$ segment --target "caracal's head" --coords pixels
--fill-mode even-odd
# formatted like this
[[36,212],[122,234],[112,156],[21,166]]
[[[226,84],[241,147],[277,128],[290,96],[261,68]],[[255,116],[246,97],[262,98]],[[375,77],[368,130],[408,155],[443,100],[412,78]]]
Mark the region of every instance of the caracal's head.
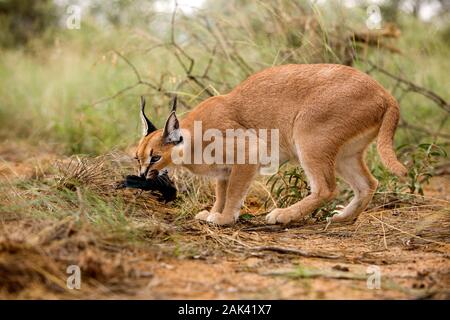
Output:
[[175,113],[177,100],[174,97],[172,104],[172,109],[163,129],[157,129],[147,117],[145,114],[145,99],[141,96],[141,103],[140,114],[142,122],[143,132],[142,137],[136,150],[135,157],[139,164],[139,172],[141,177],[147,177],[150,171],[155,170],[159,171],[172,164],[172,149],[178,144],[182,142],[182,137],[180,132],[179,123]]

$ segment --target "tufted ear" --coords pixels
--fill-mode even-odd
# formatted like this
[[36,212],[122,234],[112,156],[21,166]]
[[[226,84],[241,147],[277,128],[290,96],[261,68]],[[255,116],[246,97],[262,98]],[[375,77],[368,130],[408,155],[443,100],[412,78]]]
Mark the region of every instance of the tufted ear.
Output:
[[157,129],[146,116],[145,113],[145,105],[146,103],[144,97],[141,96],[140,115],[142,123],[142,133],[144,137],[157,130]]
[[162,139],[164,144],[177,144],[181,142],[182,142],[182,140],[181,131],[179,126],[179,122],[176,116],[175,111],[172,111],[169,116],[165,124],[164,130],[163,132]]

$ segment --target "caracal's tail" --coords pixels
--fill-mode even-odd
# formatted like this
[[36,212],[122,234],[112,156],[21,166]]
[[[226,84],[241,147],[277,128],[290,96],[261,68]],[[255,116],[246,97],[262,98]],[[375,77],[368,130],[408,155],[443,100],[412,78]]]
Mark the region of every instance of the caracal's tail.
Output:
[[386,98],[387,109],[383,117],[382,123],[378,133],[377,144],[377,149],[382,161],[383,165],[387,168],[394,174],[400,177],[402,176],[406,176],[407,172],[406,168],[403,164],[399,162],[393,148],[393,140],[394,134],[398,124],[400,115],[399,106],[395,98],[389,94]]

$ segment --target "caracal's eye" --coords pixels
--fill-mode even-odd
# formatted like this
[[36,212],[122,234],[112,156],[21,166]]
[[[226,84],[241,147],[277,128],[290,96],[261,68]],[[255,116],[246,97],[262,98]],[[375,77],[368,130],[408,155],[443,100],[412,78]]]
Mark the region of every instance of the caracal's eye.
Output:
[[155,155],[151,157],[150,160],[150,164],[151,164],[155,163],[161,159],[161,156],[157,155]]

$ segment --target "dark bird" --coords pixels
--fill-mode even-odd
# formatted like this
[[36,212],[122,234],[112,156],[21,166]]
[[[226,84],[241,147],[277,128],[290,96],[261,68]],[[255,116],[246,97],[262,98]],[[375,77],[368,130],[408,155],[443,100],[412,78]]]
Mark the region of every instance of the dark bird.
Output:
[[167,170],[162,170],[160,173],[156,170],[152,170],[148,178],[138,176],[134,175],[130,175],[126,176],[124,181],[119,182],[117,189],[127,188],[131,188],[140,189],[146,191],[156,191],[162,195],[157,200],[166,203],[174,200],[177,194],[177,190],[174,183],[169,178]]

